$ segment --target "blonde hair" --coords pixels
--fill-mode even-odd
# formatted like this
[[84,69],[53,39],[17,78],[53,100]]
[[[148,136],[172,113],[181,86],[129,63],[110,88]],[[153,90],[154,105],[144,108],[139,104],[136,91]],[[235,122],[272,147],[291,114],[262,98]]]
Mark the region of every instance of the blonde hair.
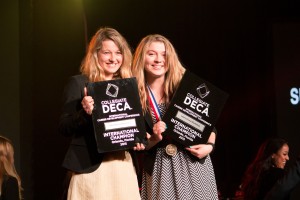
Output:
[[20,177],[17,172],[15,168],[14,161],[14,149],[12,143],[8,138],[1,136],[0,137],[0,175],[1,173],[0,180],[0,188],[2,188],[3,181],[4,175],[8,175],[13,177],[17,179],[19,188],[19,198],[22,199],[21,191],[22,189],[21,185],[21,181]]
[[132,53],[130,47],[124,37],[116,30],[112,28],[107,27],[103,27],[98,30],[94,35],[91,40],[88,46],[87,51],[80,68],[81,73],[87,76],[90,82],[103,81],[104,79],[104,72],[102,66],[99,65],[98,60],[97,53],[102,47],[102,42],[107,40],[111,40],[117,45],[121,52],[123,56],[123,61],[121,66],[118,71],[114,75],[114,77],[127,78],[132,77],[130,66],[131,68]]
[[182,65],[179,59],[175,49],[169,40],[165,37],[161,35],[157,34],[152,34],[143,38],[138,45],[134,54],[132,66],[132,70],[133,76],[137,77],[138,86],[142,107],[144,112],[150,109],[147,103],[148,93],[146,87],[145,72],[144,67],[145,69],[145,56],[152,42],[161,42],[165,45],[166,53],[166,58],[165,65],[167,72],[165,75],[164,94],[166,99],[166,103],[168,104],[176,90],[185,71],[185,69]]

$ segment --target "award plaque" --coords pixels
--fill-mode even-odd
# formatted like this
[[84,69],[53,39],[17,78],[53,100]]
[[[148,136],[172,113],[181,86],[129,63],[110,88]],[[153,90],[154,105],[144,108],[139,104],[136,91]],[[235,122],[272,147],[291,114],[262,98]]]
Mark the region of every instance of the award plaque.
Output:
[[186,71],[177,89],[163,118],[163,121],[168,125],[165,134],[170,136],[171,138],[185,146],[191,146],[197,144],[205,144],[209,137],[228,97],[228,94],[224,92],[212,84],[200,78],[189,71]]
[[95,135],[98,151],[99,153],[108,152],[133,148],[137,142],[141,142],[145,137],[146,133],[142,111],[140,100],[137,87],[137,83],[135,78],[128,78],[124,79],[120,79],[90,83],[87,85],[88,95],[93,97],[94,101],[94,109],[92,113],[92,117]]

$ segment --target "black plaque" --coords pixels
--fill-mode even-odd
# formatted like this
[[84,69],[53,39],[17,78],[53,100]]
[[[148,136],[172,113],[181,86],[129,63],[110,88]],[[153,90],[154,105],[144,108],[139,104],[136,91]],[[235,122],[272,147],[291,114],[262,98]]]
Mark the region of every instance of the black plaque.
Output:
[[135,143],[142,141],[146,134],[140,100],[137,87],[137,83],[135,78],[127,78],[125,79],[120,79],[90,83],[88,85],[88,95],[92,96],[94,100],[94,109],[92,114],[95,136],[99,153],[106,152],[129,149],[135,146]]
[[189,146],[193,145],[206,143],[214,127],[228,97],[228,94],[226,93],[207,81],[202,79],[196,75],[189,71],[186,71],[174,96],[162,120],[168,125],[165,134],[170,136],[173,139],[185,146]]

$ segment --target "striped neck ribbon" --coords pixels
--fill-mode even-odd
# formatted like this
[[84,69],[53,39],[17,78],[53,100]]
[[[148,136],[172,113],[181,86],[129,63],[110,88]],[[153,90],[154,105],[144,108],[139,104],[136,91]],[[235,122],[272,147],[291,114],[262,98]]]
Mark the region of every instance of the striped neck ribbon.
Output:
[[150,98],[148,98],[150,106],[153,111],[157,121],[161,121],[161,113],[159,109],[158,105],[153,94],[149,85],[147,83],[147,87],[149,95],[147,96]]

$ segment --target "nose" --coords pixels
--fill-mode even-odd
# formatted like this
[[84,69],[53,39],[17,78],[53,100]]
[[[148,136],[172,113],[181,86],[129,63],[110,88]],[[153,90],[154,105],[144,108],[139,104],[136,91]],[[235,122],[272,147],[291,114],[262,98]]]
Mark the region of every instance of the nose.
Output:
[[164,57],[160,55],[157,55],[155,61],[157,63],[161,63],[163,61]]
[[111,53],[109,59],[111,62],[115,61],[116,59],[116,55],[113,53]]

